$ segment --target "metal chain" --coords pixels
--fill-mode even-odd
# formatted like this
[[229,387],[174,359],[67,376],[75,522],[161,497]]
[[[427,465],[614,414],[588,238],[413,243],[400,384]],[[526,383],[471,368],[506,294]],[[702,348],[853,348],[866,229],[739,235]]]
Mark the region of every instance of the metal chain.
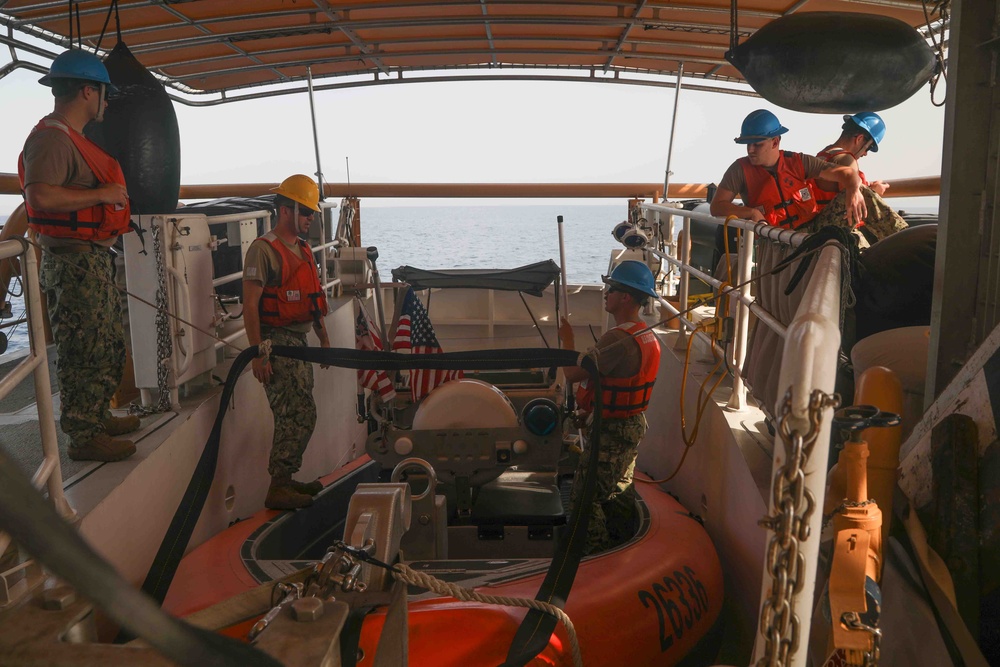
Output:
[[153,252],[157,276],[156,311],[155,321],[157,348],[157,381],[158,399],[156,405],[149,407],[134,403],[130,407],[130,413],[144,416],[171,410],[169,379],[169,364],[172,357],[172,344],[169,327],[166,270],[161,238],[162,226],[151,221],[150,225],[153,244]]
[[792,391],[790,387],[785,395],[777,430],[786,447],[787,457],[785,464],[777,469],[772,490],[774,514],[761,520],[759,524],[774,532],[769,542],[766,557],[766,566],[772,577],[771,595],[762,606],[760,618],[760,630],[765,640],[765,653],[756,665],[771,667],[785,666],[800,645],[799,620],[793,610],[794,597],[804,589],[806,562],[799,545],[810,536],[809,522],[816,505],[815,498],[805,485],[805,468],[819,434],[822,414],[825,409],[840,407],[840,397],[815,390],[811,393],[808,409],[809,429],[804,435],[791,427]]

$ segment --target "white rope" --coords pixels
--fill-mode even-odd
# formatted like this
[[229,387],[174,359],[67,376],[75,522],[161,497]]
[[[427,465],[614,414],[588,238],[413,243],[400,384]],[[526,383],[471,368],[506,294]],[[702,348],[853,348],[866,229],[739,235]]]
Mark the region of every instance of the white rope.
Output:
[[442,581],[428,574],[415,571],[405,564],[399,563],[395,566],[394,575],[405,583],[423,588],[438,594],[448,596],[464,602],[477,602],[496,605],[528,608],[544,612],[554,616],[563,624],[566,629],[575,667],[583,667],[583,662],[577,635],[573,624],[568,615],[560,608],[552,604],[532,599],[487,595],[453,584]]
[[269,363],[269,358],[271,354],[272,348],[272,341],[269,339],[264,339],[258,346],[258,357],[263,359],[265,363]]

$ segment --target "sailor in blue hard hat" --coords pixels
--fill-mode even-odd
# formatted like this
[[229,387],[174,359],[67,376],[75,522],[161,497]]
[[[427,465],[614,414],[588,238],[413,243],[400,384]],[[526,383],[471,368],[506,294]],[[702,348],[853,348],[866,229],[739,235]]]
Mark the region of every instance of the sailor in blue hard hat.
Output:
[[749,145],[757,143],[764,139],[775,138],[785,133],[789,130],[781,125],[777,117],[770,111],[763,109],[752,111],[742,123],[740,136],[734,139],[735,143]]
[[130,232],[131,210],[123,169],[116,159],[83,134],[86,124],[103,118],[110,81],[107,70],[97,55],[74,49],[57,56],[40,83],[53,89],[53,112],[40,120],[28,136],[18,163],[19,183],[24,194],[28,225],[36,232],[42,250],[40,282],[45,294],[59,363],[57,368],[61,395],[60,429],[69,437],[68,456],[74,460],[111,462],[127,458],[136,451],[135,442],[120,437],[140,428],[138,416],[114,416],[109,407],[125,366],[125,341],[118,294],[112,289],[114,264],[108,250],[120,235]]
[[[861,182],[856,168],[834,165],[815,157],[780,149],[781,138],[788,130],[770,110],[758,109],[747,115],[742,124],[740,135],[733,140],[746,147],[746,155],[731,164],[719,184],[711,204],[711,215],[722,217],[733,216],[741,219],[794,229],[798,229],[810,223],[819,211],[811,191],[811,181],[820,177],[847,190],[845,215],[841,225],[853,228],[864,220],[866,213],[865,202],[860,192]],[[743,205],[734,203],[738,196]]]
[[58,98],[73,94],[82,88],[87,87],[94,89],[97,93],[97,113],[92,120],[103,121],[103,114],[107,106],[107,96],[117,94],[118,90],[111,82],[109,74],[105,66],[97,55],[78,49],[72,49],[62,53],[53,60],[48,73],[39,80],[41,84],[52,88],[53,96]]
[[[645,412],[656,378],[659,365],[660,347],[657,338],[640,317],[640,309],[648,299],[657,297],[654,275],[644,262],[630,260],[619,263],[608,276],[602,276],[605,283],[605,309],[615,321],[615,326],[601,337],[592,351],[600,375],[601,397],[600,431],[592,423],[588,443],[598,443],[600,448],[596,492],[584,550],[588,554],[605,550],[629,538],[635,506],[635,493],[632,479],[638,445],[646,430]],[[596,389],[587,372],[580,367],[565,367],[564,371],[567,382],[580,384],[576,397],[581,412],[588,415],[596,409]],[[576,350],[573,330],[567,318],[563,318],[559,329],[561,344],[564,349]],[[581,486],[588,460],[585,452],[581,458],[571,496],[571,503],[580,502]]]
[[[886,124],[876,112],[861,112],[851,115],[844,115],[841,135],[836,141],[817,153],[818,157],[837,164],[852,165],[870,152],[877,152],[886,132]],[[890,186],[882,180],[869,182],[858,166],[861,182],[881,197]],[[822,191],[817,194],[822,204],[836,194],[836,190],[819,184]]]

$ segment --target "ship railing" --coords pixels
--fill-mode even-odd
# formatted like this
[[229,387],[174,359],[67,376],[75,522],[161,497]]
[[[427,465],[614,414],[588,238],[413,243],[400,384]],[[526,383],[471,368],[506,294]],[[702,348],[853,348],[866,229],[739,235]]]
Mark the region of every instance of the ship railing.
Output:
[[[37,263],[26,255],[30,246],[24,239],[12,239],[0,242],[0,261],[18,258],[23,269],[24,300],[26,305],[29,340],[29,352],[22,361],[0,380],[0,399],[6,397],[29,373],[33,375],[36,402],[43,454],[42,462],[32,477],[32,484],[39,490],[44,488],[59,514],[70,522],[76,519],[76,513],[65,498],[57,437],[46,347]],[[0,573],[0,608],[11,603],[25,585],[25,572],[33,563],[26,561]],[[12,542],[8,533],[0,532],[0,555],[4,554]]]
[[[742,368],[746,357],[751,314],[784,339],[787,328],[779,319],[762,307],[751,294],[750,281],[754,266],[754,245],[757,238],[797,248],[808,234],[743,220],[730,220],[728,227],[742,230],[737,251],[737,264],[732,287],[691,264],[691,220],[719,226],[726,225],[725,220],[703,213],[687,210],[668,204],[642,204],[640,208],[643,214],[652,218],[654,229],[662,230],[667,253],[651,247],[648,252],[668,263],[672,271],[678,274],[678,308],[665,299],[660,299],[661,306],[669,313],[678,317],[679,327],[678,346],[686,345],[688,335],[694,335],[711,346],[715,344],[711,337],[698,329],[698,324],[693,318],[679,315],[681,309],[686,309],[689,301],[689,285],[691,277],[701,281],[717,292],[728,287],[736,288],[728,293],[734,302],[735,335],[731,352],[719,348],[718,353],[725,354],[734,374],[733,390],[727,408],[741,411],[747,404],[747,388]],[[682,233],[677,236],[674,216],[682,218]]]
[[[772,485],[787,472],[783,467],[790,462],[792,444],[783,440],[781,433],[804,434],[816,431],[815,443],[809,456],[804,458],[805,487],[821,508],[824,498],[832,416],[832,409],[828,403],[819,408],[813,401],[815,391],[831,397],[834,393],[841,338],[840,323],[842,288],[841,280],[842,256],[839,248],[829,245],[821,249],[804,281],[801,298],[789,323],[785,326],[776,315],[762,308],[750,294],[750,279],[754,272],[754,241],[770,245],[770,249],[758,247],[758,255],[772,255],[759,270],[766,272],[792,248],[799,246],[808,235],[743,220],[731,220],[728,225],[743,230],[737,252],[735,305],[736,333],[730,365],[735,375],[733,393],[728,408],[739,409],[745,405],[746,389],[743,366],[747,352],[749,317],[752,312],[760,323],[782,339],[781,356],[760,383],[769,385],[768,392],[754,394],[775,416],[777,432],[772,467]],[[667,262],[679,272],[680,305],[686,307],[689,277],[704,281],[716,290],[725,288],[722,282],[690,265],[690,221],[695,220],[723,226],[726,221],[705,214],[656,204],[645,204],[640,207],[662,229],[665,239],[674,239],[674,215],[683,218],[683,232],[677,244],[666,244],[677,256],[654,249],[648,251]],[[791,612],[799,618],[798,636],[808,637],[817,569],[822,512],[813,512],[807,519],[813,539],[801,541],[797,547],[805,558],[804,585],[791,601]],[[765,559],[761,593],[762,606],[770,605],[774,574]],[[690,318],[684,318],[678,339],[683,339],[695,326]],[[775,493],[768,493],[769,516],[775,516]],[[804,664],[805,650],[798,652],[790,664]],[[759,641],[753,663],[757,661],[765,641]],[[768,527],[768,544],[779,538]],[[679,310],[663,300],[666,309],[675,315]]]

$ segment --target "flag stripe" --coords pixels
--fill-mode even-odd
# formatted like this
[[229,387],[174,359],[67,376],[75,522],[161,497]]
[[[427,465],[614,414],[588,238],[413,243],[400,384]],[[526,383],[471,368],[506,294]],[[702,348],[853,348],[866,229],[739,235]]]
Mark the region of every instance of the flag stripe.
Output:
[[[435,354],[443,352],[434,332],[427,311],[411,287],[405,294],[401,309],[401,314],[392,346],[393,351],[417,354]],[[409,372],[409,384],[414,401],[418,401],[439,385],[445,382],[463,377],[464,373],[460,371],[433,369],[414,369]]]
[[[380,336],[376,333],[363,306],[360,306],[358,317],[356,321],[356,349],[367,351],[381,351],[383,347]],[[378,393],[384,401],[389,401],[395,398],[396,393],[392,383],[385,371],[367,370],[357,370],[358,379],[362,386]]]

